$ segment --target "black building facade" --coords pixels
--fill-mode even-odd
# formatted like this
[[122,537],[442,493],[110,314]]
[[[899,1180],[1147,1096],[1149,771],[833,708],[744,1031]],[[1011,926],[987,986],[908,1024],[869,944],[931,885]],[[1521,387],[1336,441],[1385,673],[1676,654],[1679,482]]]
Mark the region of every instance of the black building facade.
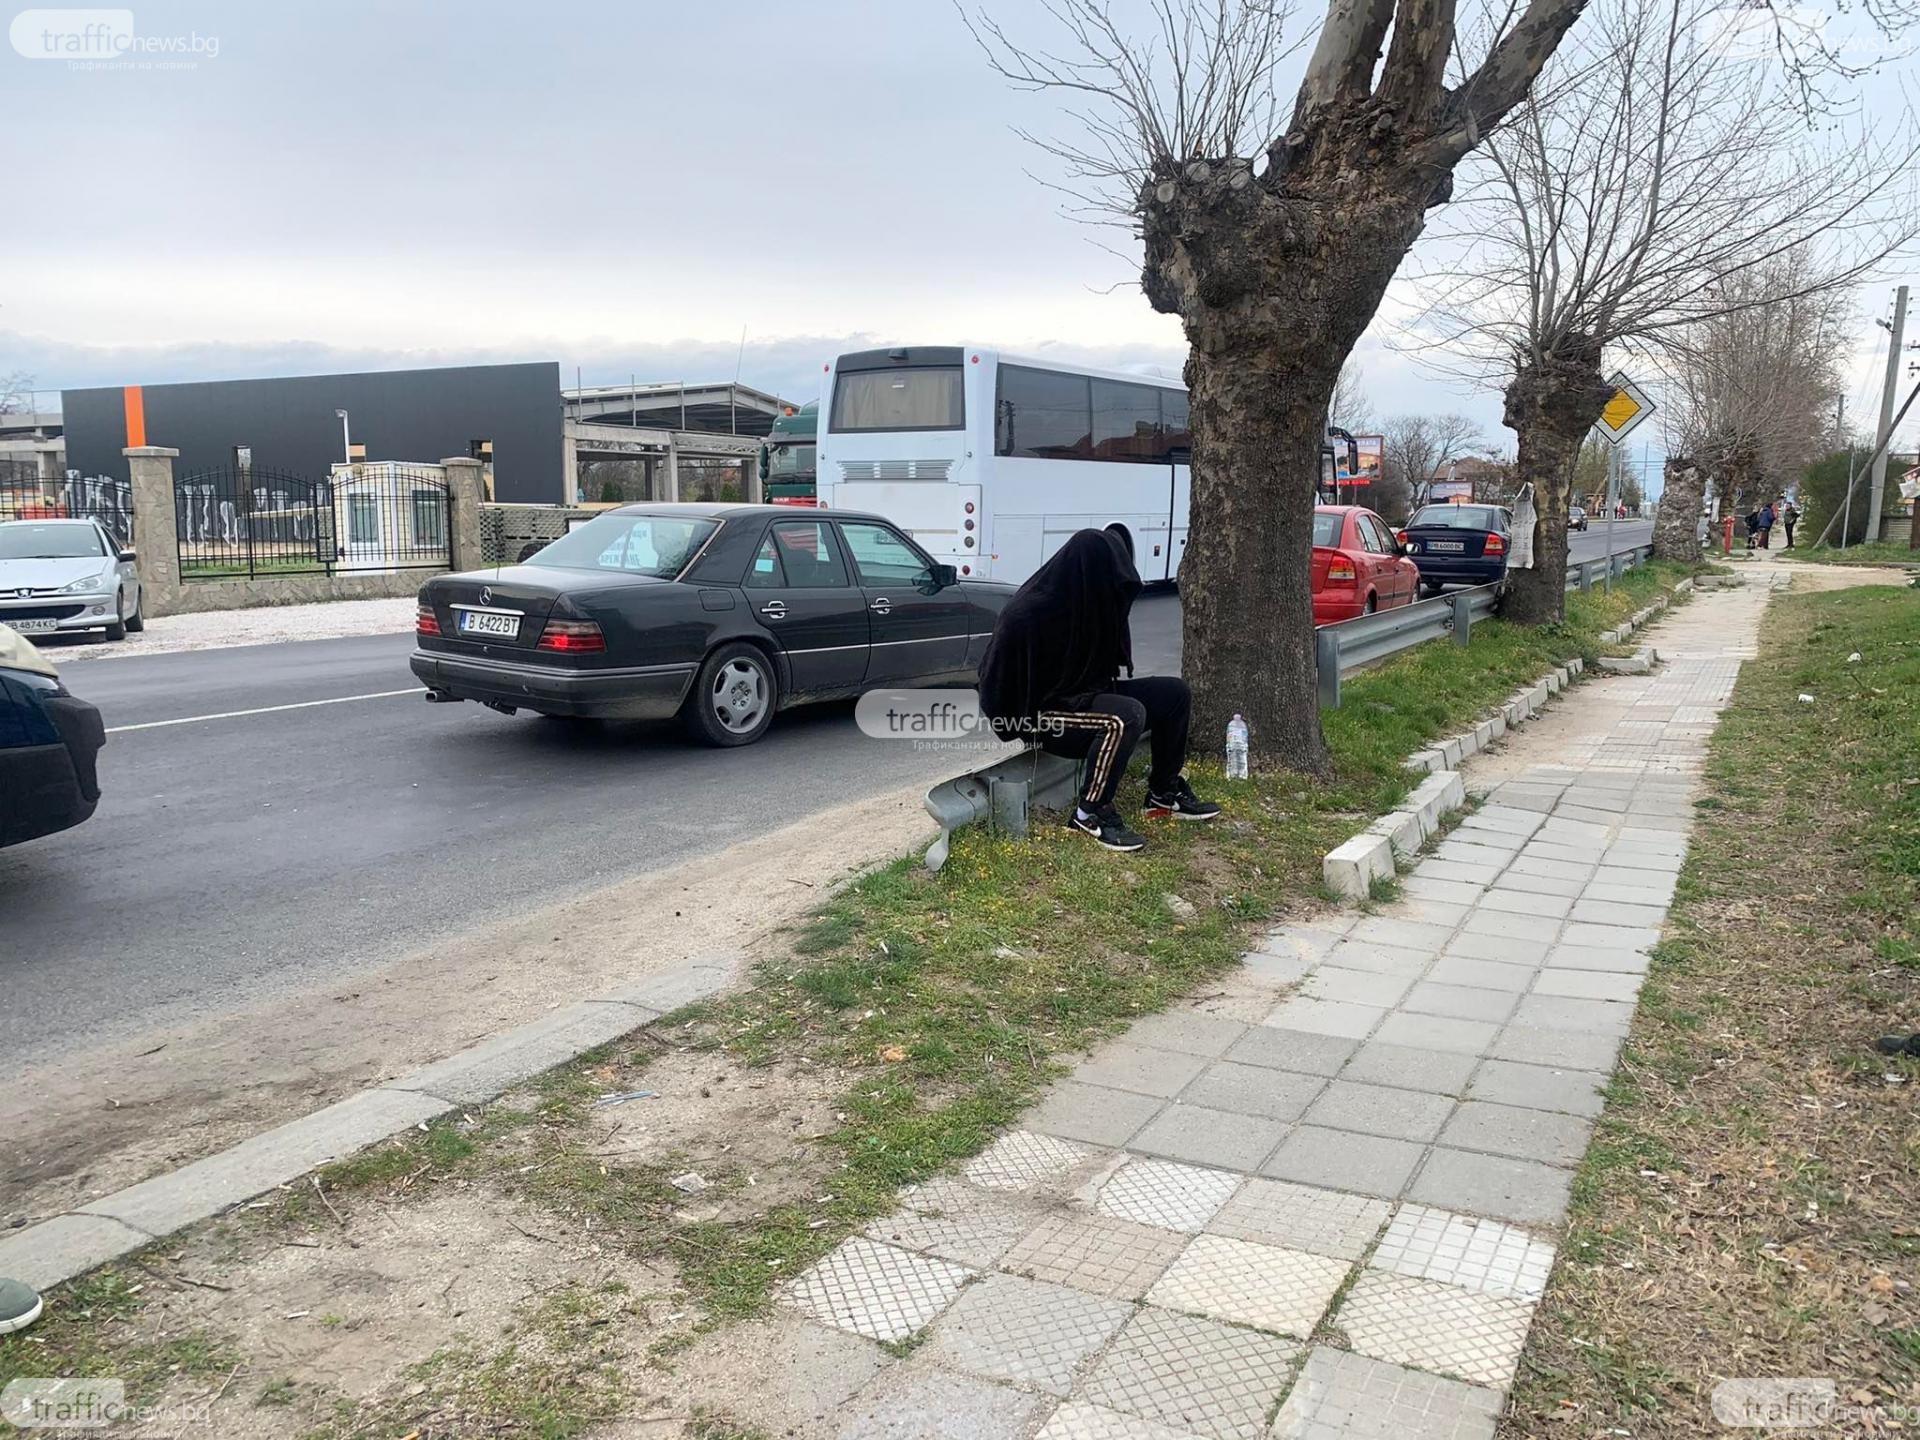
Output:
[[497,501],[557,503],[563,498],[562,409],[557,361],[329,375],[69,390],[61,392],[68,467],[88,477],[129,478],[123,448],[138,443],[177,449],[176,476],[231,466],[237,446],[249,448],[253,465],[317,479],[345,458],[339,409],[348,411],[352,442],[372,461],[426,462],[474,454],[476,445],[490,441]]

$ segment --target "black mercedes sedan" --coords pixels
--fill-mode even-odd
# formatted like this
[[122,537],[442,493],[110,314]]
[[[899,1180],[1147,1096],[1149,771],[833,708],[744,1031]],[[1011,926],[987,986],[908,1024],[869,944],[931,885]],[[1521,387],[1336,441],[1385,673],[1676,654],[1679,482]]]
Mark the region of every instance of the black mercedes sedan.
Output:
[[413,668],[432,701],[473,700],[510,714],[523,707],[546,715],[608,719],[680,718],[697,738],[718,746],[747,745],[764,734],[777,711],[790,705],[852,696],[878,686],[971,684],[1011,585],[957,578],[953,566],[934,563],[901,529],[877,515],[743,504],[641,504],[604,512],[516,565],[435,577],[420,589]]

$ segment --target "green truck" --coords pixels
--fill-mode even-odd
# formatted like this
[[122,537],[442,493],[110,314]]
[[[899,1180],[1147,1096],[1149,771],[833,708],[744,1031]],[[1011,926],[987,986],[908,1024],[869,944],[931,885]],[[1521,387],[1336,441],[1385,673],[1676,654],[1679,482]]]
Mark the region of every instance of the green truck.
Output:
[[760,449],[758,466],[766,500],[770,503],[801,506],[816,505],[816,439],[818,420],[818,402],[811,402],[796,409],[787,408],[774,420],[768,437]]

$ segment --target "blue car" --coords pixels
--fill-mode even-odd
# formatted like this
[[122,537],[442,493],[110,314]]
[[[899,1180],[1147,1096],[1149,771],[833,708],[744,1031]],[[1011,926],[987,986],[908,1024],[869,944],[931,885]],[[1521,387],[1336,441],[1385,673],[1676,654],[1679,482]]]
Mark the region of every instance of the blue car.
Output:
[[1467,503],[1437,503],[1419,509],[1398,536],[1419,571],[1422,594],[1431,596],[1447,585],[1477,586],[1497,582],[1505,578],[1510,544],[1510,513],[1501,506]]

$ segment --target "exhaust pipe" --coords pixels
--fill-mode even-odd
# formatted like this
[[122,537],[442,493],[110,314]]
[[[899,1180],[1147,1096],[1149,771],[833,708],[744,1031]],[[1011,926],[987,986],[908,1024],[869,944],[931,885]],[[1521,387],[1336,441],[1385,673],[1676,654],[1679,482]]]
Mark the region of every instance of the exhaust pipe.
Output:
[[428,704],[462,703],[459,697],[453,696],[450,692],[429,688],[424,693],[423,697]]
[[503,702],[492,700],[483,701],[486,707],[507,716],[517,715],[517,707]]

